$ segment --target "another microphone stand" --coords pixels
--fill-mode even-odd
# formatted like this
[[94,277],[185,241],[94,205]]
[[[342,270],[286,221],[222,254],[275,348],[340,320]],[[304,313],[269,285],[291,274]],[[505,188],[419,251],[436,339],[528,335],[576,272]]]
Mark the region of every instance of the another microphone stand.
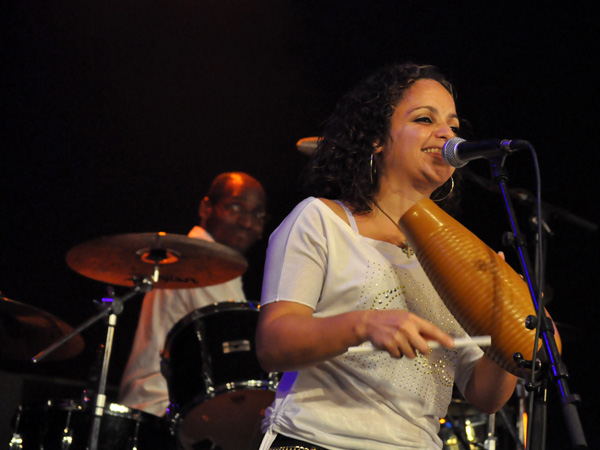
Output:
[[[526,249],[526,241],[519,228],[509,192],[506,185],[508,177],[503,167],[506,155],[489,159],[493,181],[498,185],[503,196],[505,205],[512,231],[512,244],[518,256],[524,279],[528,285],[531,296],[537,316],[529,316],[525,322],[525,326],[530,329],[536,328],[536,333],[532,361],[523,360],[522,355],[516,354],[515,361],[522,367],[530,369],[531,376],[526,385],[526,389],[533,394],[529,415],[527,439],[527,450],[544,450],[545,446],[546,418],[546,397],[548,381],[552,381],[555,385],[560,396],[563,415],[568,429],[573,449],[588,449],[576,406],[580,400],[578,396],[571,393],[567,383],[568,373],[559,353],[553,331],[553,324],[546,314],[541,300],[544,280],[542,267],[538,265],[538,278],[537,282],[531,277],[530,262]],[[543,339],[543,349],[546,362],[541,366],[536,356],[538,352],[538,340]],[[536,369],[544,368],[542,382],[536,383]],[[541,230],[541,216],[537,219]],[[538,240],[542,240],[542,234],[538,232]],[[544,247],[538,242],[540,251]]]
[[101,319],[108,316],[108,324],[107,333],[101,372],[95,397],[94,412],[93,420],[88,443],[87,450],[97,450],[101,420],[103,415],[106,399],[105,391],[108,372],[109,362],[112,350],[112,344],[118,315],[122,312],[124,302],[130,299],[139,293],[149,292],[153,288],[152,280],[145,278],[140,281],[128,292],[120,297],[114,297],[111,303],[71,332],[34,357],[31,362],[37,363],[42,360],[63,344],[73,337]]
[[[541,204],[545,218],[551,217],[582,229],[589,232],[597,232],[599,228],[598,224],[578,216],[567,210],[553,205],[543,201]],[[506,190],[512,199],[525,206],[538,207],[537,198],[527,190],[519,188],[511,188]],[[468,170],[463,170],[462,175],[467,179],[475,183],[486,190],[496,193],[500,193],[500,189],[490,181]]]

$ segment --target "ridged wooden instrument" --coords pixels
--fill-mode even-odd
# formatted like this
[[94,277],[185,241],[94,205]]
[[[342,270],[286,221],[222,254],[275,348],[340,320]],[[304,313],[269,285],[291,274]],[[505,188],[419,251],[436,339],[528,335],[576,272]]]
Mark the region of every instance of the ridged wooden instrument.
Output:
[[[518,376],[524,376],[523,369],[519,368],[513,360],[514,353],[521,352],[526,360],[532,360],[535,330],[528,330],[524,324],[526,317],[536,314],[527,284],[501,257],[461,224],[436,205],[433,201],[426,199],[417,203],[401,217],[400,226],[429,278],[443,301],[465,330],[472,336],[491,335],[492,345],[484,350],[488,356],[506,370]],[[556,340],[560,350],[560,341],[557,335]]]

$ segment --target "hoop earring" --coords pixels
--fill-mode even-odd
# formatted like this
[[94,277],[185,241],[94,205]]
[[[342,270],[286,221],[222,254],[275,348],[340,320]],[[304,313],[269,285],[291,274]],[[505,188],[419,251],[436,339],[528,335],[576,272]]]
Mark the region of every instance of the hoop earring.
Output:
[[374,180],[376,176],[377,172],[376,164],[374,164],[374,152],[373,152],[370,157],[370,180],[372,185],[376,184],[375,183]]
[[444,196],[442,198],[436,199],[431,199],[435,202],[439,202],[442,201],[446,199],[451,195],[453,191],[455,186],[455,182],[454,181],[453,176],[451,176],[451,188],[449,192]]

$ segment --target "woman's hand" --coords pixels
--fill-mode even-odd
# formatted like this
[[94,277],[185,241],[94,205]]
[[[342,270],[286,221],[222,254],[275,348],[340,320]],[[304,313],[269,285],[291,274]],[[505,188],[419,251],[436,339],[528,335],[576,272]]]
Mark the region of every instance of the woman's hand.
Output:
[[429,354],[430,349],[426,341],[433,340],[448,348],[453,346],[453,338],[431,323],[410,312],[403,310],[371,310],[365,312],[362,323],[358,328],[358,336],[364,335],[364,340],[370,341],[374,347],[384,350],[394,357],[399,358],[405,356],[409,358],[415,358],[418,351],[423,354]]
[[344,353],[351,347],[369,341],[377,348],[387,351],[393,356],[399,358],[403,356],[414,358],[418,351],[427,355],[430,350],[426,340],[434,340],[447,347],[452,347],[453,343],[452,338],[436,326],[412,313],[401,310],[377,310],[355,311],[333,316],[321,318],[314,317],[312,308],[302,304],[290,301],[278,301],[261,307],[256,338],[257,355],[262,366],[266,371],[273,372],[289,371],[316,364]]

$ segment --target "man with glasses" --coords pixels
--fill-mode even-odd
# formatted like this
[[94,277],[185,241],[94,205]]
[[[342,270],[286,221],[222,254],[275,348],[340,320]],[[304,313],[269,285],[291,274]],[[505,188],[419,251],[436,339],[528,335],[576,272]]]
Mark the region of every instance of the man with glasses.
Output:
[[[147,294],[144,299],[132,348],[122,379],[119,391],[119,403],[129,407],[162,417],[166,412],[169,402],[168,390],[166,380],[161,373],[160,365],[161,361],[160,353],[170,330],[179,320],[189,313],[199,308],[228,300],[245,300],[241,276],[224,283],[200,288],[184,289],[156,289]],[[187,236],[216,242],[227,246],[243,254],[261,237],[267,217],[265,192],[260,182],[249,175],[241,172],[230,172],[221,174],[214,179],[206,196],[201,200],[199,209],[200,225],[193,228]]]

